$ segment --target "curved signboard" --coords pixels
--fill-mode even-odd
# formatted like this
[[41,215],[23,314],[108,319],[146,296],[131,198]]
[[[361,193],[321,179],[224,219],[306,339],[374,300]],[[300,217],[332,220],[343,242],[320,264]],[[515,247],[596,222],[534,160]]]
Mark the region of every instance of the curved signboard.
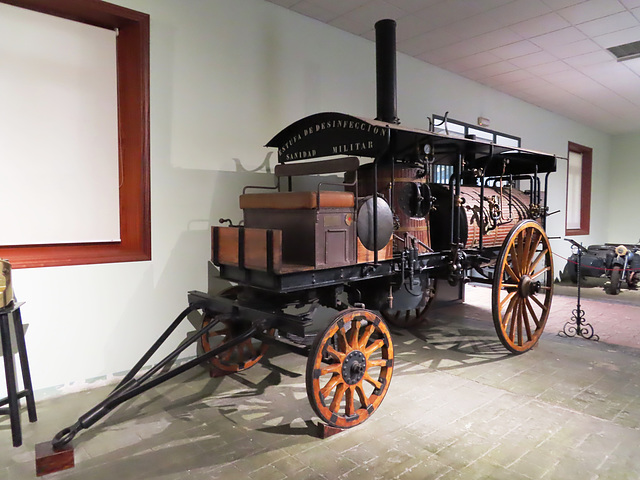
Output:
[[385,123],[367,120],[341,113],[329,112],[312,115],[301,119],[290,125],[277,134],[266,146],[278,148],[279,162],[284,163],[292,161],[336,155],[353,155],[374,157],[382,153],[387,146],[387,129]]

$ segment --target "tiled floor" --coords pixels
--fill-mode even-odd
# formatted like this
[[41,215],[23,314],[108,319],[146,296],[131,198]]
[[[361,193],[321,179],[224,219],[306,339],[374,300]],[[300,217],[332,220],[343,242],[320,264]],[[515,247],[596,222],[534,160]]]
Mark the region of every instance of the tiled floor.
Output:
[[[586,298],[583,303],[584,314],[602,340],[598,342],[557,336],[575,307],[575,298],[556,294],[548,325],[539,345],[526,355],[514,356],[506,353],[493,331],[489,304],[490,289],[469,286],[466,305],[435,306],[430,323],[414,331],[393,330],[396,365],[390,390],[377,412],[363,425],[323,440],[316,436],[315,418],[306,398],[304,375],[305,358],[271,349],[268,360],[242,373],[212,380],[203,369],[196,368],[124,405],[74,440],[76,467],[44,478],[59,479],[291,479],[354,478],[381,479],[479,478],[496,479],[640,479],[640,357],[640,307],[626,303],[610,304]],[[34,445],[47,440],[104,397],[108,388],[97,389],[38,402],[39,422],[30,425],[23,412],[24,446],[12,449],[8,419],[0,419],[0,479],[16,480],[35,478]]]

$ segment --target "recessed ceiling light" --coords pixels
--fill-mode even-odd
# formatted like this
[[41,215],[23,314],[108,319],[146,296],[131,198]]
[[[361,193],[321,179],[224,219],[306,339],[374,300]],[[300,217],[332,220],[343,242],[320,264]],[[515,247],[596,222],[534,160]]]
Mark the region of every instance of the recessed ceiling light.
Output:
[[640,57],[640,41],[636,41],[629,43],[620,45],[608,48],[608,49],[617,59],[617,61],[623,61],[628,60],[634,58]]

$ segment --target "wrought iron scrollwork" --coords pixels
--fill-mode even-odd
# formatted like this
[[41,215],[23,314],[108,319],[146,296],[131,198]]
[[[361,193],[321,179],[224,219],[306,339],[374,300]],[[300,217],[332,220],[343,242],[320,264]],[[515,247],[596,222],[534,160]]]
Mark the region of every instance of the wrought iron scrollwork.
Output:
[[584,310],[575,308],[572,312],[571,320],[565,323],[562,331],[557,335],[569,337],[580,336],[588,340],[599,341],[599,336],[595,334],[593,326],[584,320]]

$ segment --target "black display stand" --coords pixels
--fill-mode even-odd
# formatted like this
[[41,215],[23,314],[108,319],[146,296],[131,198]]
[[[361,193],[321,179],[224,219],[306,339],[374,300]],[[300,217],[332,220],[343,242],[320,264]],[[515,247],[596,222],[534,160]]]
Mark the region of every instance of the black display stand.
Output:
[[[20,398],[26,398],[29,421],[33,422],[37,421],[36,410],[31,379],[20,311],[20,307],[25,303],[14,302],[8,306],[0,309],[0,339],[2,347],[7,390],[8,397],[0,400],[0,407],[8,404],[8,407],[0,408],[0,414],[8,414],[10,418],[13,446],[18,447],[22,445],[22,434],[20,420]],[[14,329],[22,374],[23,384],[23,390],[18,391],[15,370],[14,357],[12,349],[11,333],[9,317],[13,318]]]
[[581,307],[581,260],[583,252],[587,250],[582,245],[571,239],[564,239],[571,243],[573,248],[577,250],[578,259],[577,266],[577,304],[576,309],[573,310],[571,320],[565,323],[563,330],[558,333],[558,335],[569,337],[580,336],[583,338],[588,340],[599,341],[599,336],[595,335],[593,326],[585,321],[584,312]]

